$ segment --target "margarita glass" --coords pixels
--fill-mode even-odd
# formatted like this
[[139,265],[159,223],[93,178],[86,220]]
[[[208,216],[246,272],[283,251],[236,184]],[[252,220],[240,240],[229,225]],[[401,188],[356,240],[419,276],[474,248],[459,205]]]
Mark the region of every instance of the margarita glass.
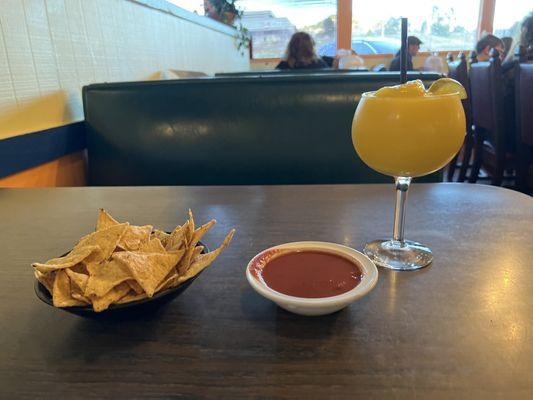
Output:
[[445,78],[437,81],[427,91],[421,81],[412,81],[402,85],[383,88],[375,92],[368,92],[363,94],[355,113],[352,126],[352,139],[355,150],[363,161],[374,170],[395,178],[397,191],[393,235],[392,240],[379,240],[368,243],[363,251],[378,265],[397,270],[412,270],[424,267],[431,263],[433,257],[430,249],[422,244],[404,239],[405,203],[409,186],[413,177],[423,176],[439,170],[449,163],[462,146],[466,129],[465,117],[461,99],[467,97],[464,89],[458,82]]

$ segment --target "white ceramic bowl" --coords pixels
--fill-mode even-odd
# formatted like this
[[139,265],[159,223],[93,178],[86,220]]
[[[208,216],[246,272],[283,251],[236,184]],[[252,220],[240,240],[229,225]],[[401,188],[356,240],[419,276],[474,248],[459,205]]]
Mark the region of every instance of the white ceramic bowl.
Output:
[[[297,314],[311,316],[326,315],[342,309],[370,292],[378,281],[378,270],[372,261],[363,254],[351,248],[334,243],[309,241],[282,244],[265,250],[255,256],[249,263],[246,269],[246,276],[249,283],[255,291],[266,298],[271,300],[283,309]],[[362,278],[360,283],[349,291],[336,296],[321,298],[304,298],[287,295],[276,291],[267,286],[261,277],[261,270],[274,255],[286,250],[313,250],[329,252],[352,260],[362,269]]]

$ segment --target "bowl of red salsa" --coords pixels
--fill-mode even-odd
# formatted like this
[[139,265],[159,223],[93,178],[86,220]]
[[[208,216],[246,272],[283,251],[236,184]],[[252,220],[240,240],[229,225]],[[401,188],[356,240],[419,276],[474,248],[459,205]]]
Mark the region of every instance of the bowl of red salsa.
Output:
[[266,298],[271,300],[283,309],[297,314],[313,316],[329,314],[340,310],[362,297],[371,291],[377,282],[378,274],[377,268],[371,260],[363,254],[351,248],[339,244],[323,242],[307,241],[282,244],[265,250],[256,255],[249,263],[246,269],[246,276],[249,283],[255,291]]

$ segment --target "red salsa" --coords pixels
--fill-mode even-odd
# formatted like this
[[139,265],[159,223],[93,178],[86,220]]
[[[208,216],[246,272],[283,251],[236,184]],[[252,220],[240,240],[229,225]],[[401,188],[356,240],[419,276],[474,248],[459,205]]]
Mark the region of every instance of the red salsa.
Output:
[[285,252],[267,262],[261,273],[263,279],[267,286],[281,293],[293,296],[307,298],[319,298],[335,296],[351,290],[360,283],[362,276],[361,270],[356,263],[336,254],[319,251],[304,251]]

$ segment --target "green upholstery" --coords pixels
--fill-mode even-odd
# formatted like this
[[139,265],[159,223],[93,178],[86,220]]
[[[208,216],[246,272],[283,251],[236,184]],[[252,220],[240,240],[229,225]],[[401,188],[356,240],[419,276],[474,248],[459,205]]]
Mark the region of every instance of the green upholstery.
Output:
[[[356,155],[351,142],[351,125],[354,112],[361,93],[398,82],[398,73],[370,73],[282,76],[256,78],[244,77],[233,77],[126,83],[97,84],[84,87],[83,94],[88,146],[89,184],[94,185],[205,185],[228,184],[302,184],[390,182],[391,178],[371,170]],[[422,78],[426,83],[439,78],[437,74],[410,73],[409,79]],[[440,173],[424,178],[434,182],[440,180]]]

